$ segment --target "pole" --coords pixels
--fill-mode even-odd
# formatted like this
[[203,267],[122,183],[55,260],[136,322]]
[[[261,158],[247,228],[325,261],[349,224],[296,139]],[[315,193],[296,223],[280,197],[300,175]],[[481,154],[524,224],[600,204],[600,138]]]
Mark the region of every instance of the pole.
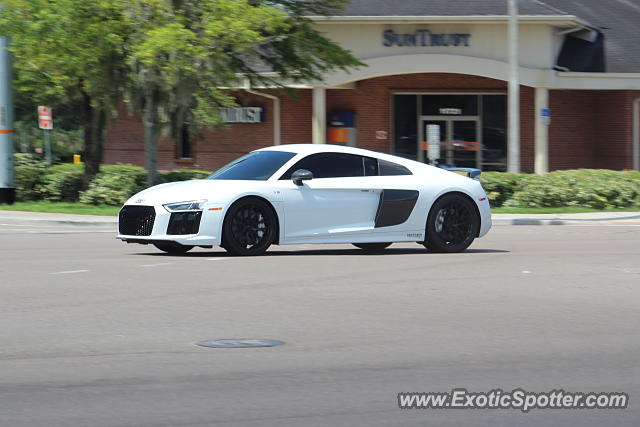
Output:
[[4,203],[11,204],[15,201],[15,178],[13,148],[14,126],[14,116],[12,86],[12,78],[11,55],[8,49],[10,38],[4,36],[0,36],[0,204]]
[[323,87],[313,87],[312,104],[312,143],[321,144],[326,144],[326,122],[327,118],[326,111],[326,89]]
[[48,130],[43,130],[44,134],[45,150],[45,156],[47,168],[52,166],[52,150],[50,136],[50,131]]
[[548,161],[548,128],[550,123],[549,106],[549,88],[535,87],[535,150],[534,173],[542,175],[549,171]]
[[509,100],[508,111],[508,160],[507,168],[508,172],[520,173],[520,120],[519,71],[518,46],[518,13],[517,0],[508,0],[509,18],[509,75],[508,96]]

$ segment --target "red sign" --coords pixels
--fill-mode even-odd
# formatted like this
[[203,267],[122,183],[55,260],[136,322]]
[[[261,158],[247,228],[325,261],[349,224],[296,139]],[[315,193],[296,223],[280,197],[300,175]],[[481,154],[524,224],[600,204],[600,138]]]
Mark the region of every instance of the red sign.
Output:
[[44,106],[37,106],[38,114],[38,123],[40,129],[49,130],[53,129],[52,111],[50,107]]
[[388,139],[388,135],[387,131],[380,131],[380,130],[375,132],[376,138],[376,139],[380,140],[384,140]]
[[40,117],[47,118],[51,118],[51,110],[49,107],[45,106],[39,106],[37,107],[38,111],[38,116]]
[[49,119],[40,119],[38,120],[39,128],[41,129],[48,130],[52,130],[53,128],[53,121]]

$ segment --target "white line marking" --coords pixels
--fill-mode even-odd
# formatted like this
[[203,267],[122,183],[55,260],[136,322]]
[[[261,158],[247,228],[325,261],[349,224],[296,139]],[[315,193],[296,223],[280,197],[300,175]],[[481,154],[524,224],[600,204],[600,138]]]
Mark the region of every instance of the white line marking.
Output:
[[531,274],[531,271],[530,271],[524,270],[526,271],[522,271],[523,274]]
[[150,264],[140,265],[140,267],[154,267],[167,265],[171,265],[173,263],[158,263],[154,264]]
[[71,274],[78,273],[89,272],[89,270],[71,270],[69,271],[65,271],[49,273],[52,274]]
[[211,261],[216,261],[228,259],[226,258],[209,258],[206,260]]

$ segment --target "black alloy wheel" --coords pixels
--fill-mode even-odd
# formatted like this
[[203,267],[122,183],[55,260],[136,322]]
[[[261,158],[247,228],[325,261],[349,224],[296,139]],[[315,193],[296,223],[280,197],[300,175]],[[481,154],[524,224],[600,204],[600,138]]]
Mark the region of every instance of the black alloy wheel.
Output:
[[353,245],[363,250],[368,253],[383,251],[386,248],[392,244],[392,242],[382,242],[380,243],[353,243]]
[[449,253],[460,252],[468,248],[478,234],[480,222],[477,212],[470,199],[460,194],[449,194],[438,199],[432,208],[429,214],[426,227],[426,240],[424,244],[428,249],[434,252]]
[[265,201],[255,198],[246,198],[239,201],[232,205],[225,218],[223,229],[223,246],[227,252],[233,255],[259,255],[264,253],[269,247],[275,239],[277,228],[277,221],[276,216],[273,210]]
[[194,246],[183,245],[176,243],[171,242],[163,243],[158,242],[153,245],[160,250],[172,255],[180,255],[184,254],[193,248]]

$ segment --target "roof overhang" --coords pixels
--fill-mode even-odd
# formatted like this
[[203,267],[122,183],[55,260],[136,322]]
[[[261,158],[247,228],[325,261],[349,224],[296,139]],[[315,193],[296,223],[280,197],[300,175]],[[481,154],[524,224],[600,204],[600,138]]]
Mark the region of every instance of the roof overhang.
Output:
[[[360,24],[400,23],[405,24],[427,24],[465,23],[486,24],[507,23],[510,17],[506,15],[470,15],[450,16],[434,15],[412,16],[403,16],[391,15],[389,16],[308,16],[308,18],[318,23],[327,24],[343,24],[347,23]],[[588,23],[574,15],[519,15],[518,19],[521,24],[545,24],[560,27],[578,26],[589,27],[594,27]]]
[[[402,55],[402,61],[397,61],[398,56],[389,56],[370,58],[362,61],[368,66],[346,71],[337,71],[328,74],[322,82],[293,83],[278,79],[277,73],[263,73],[283,86],[300,89],[310,89],[316,87],[323,87],[333,89],[356,89],[358,81],[379,77],[397,75],[424,73],[449,73],[474,75],[508,82],[509,75],[507,63],[503,61],[460,55],[423,53],[423,54]],[[526,86],[553,89],[576,90],[640,90],[640,73],[611,73],[565,72],[548,69],[534,69],[521,66],[519,69],[520,83]],[[277,86],[261,85],[253,88],[258,89],[274,88]],[[245,84],[238,88],[247,88]]]

